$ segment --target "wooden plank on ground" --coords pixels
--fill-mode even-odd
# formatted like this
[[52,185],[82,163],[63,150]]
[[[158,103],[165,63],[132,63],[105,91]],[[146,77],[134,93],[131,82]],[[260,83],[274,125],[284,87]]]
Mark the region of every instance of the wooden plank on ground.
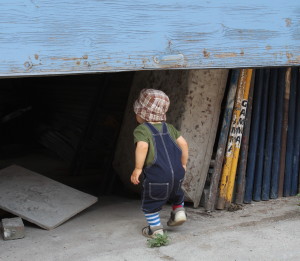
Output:
[[97,198],[62,184],[32,171],[16,165],[12,165],[0,171],[0,208],[6,211],[18,216],[43,228],[49,230],[54,228],[60,225],[75,215],[97,202]]

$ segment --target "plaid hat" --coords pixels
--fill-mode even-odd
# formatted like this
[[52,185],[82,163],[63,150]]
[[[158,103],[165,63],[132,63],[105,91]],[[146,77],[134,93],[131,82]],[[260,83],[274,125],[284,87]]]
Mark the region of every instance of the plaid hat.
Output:
[[144,89],[142,90],[141,90],[139,98],[135,101],[134,106],[134,112],[138,115],[143,119],[150,122],[165,121],[166,121],[166,113],[169,107],[170,103],[168,96],[162,91],[153,89]]

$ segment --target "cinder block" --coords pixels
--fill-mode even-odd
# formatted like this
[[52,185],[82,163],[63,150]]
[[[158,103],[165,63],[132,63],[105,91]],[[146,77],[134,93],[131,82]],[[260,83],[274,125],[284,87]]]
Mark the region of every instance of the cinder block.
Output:
[[15,217],[17,218],[10,218],[2,219],[2,226],[3,238],[4,240],[8,240],[24,238],[25,234],[24,229],[24,225],[22,219],[19,217]]

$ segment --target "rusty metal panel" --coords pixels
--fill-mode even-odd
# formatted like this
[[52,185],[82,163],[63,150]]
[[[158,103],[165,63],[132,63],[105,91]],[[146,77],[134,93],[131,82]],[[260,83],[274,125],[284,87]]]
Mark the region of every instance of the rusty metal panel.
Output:
[[89,0],[83,1],[67,0],[63,1],[37,0],[2,0],[0,14],[0,76],[16,76],[78,73],[159,69],[178,69],[225,68],[300,65],[299,9],[300,2],[279,0],[273,2],[257,0],[243,2],[235,0],[201,1],[192,0],[185,4],[174,0],[146,0],[134,1],[130,0],[102,1]]

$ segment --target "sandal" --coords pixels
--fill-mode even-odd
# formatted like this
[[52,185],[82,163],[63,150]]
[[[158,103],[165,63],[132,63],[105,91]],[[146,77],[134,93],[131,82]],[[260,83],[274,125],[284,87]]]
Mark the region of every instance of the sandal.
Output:
[[158,235],[162,235],[164,234],[163,230],[163,226],[159,225],[161,226],[154,226],[152,227],[148,226],[143,228],[142,231],[143,236],[150,238],[154,238]]

